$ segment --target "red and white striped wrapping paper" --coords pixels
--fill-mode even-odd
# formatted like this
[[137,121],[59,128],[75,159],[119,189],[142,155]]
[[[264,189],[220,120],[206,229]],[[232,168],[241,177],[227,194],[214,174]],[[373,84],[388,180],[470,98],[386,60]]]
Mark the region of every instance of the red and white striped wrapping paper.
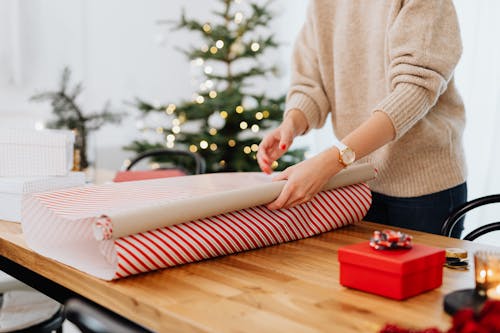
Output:
[[[179,200],[202,192],[201,187],[193,186],[186,188],[185,180],[179,180],[179,188],[172,188],[172,180],[161,179],[135,182],[82,187],[30,195],[24,198],[22,225],[28,246],[37,252],[97,277],[107,280],[117,279],[140,273],[281,243],[308,237],[353,223],[362,219],[369,209],[371,202],[371,194],[368,186],[363,183],[321,192],[309,202],[292,208],[273,211],[261,206],[241,210],[123,237],[113,240],[95,240],[91,226],[103,212],[153,204],[159,200]],[[231,184],[231,188],[248,185],[257,181],[252,177],[239,177],[239,183],[234,178],[221,182],[220,190]]]

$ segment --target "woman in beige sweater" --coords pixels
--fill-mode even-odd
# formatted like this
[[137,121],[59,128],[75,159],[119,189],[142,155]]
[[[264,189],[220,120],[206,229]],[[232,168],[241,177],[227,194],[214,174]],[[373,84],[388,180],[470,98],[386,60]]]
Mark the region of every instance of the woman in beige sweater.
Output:
[[[378,178],[370,183],[373,193],[373,205],[365,219],[398,227],[406,227],[438,234],[444,219],[451,210],[466,200],[466,170],[462,142],[465,120],[463,103],[455,85],[453,73],[462,52],[460,34],[455,10],[451,0],[311,0],[305,23],[296,41],[293,56],[292,81],[287,100],[285,116],[280,126],[262,140],[258,154],[258,162],[263,172],[270,173],[272,162],[278,159],[291,145],[295,137],[324,125],[327,115],[331,114],[335,134],[343,143],[282,171],[275,180],[288,179],[287,183],[281,194],[268,208],[274,209],[290,207],[307,201],[320,190],[329,178],[355,161],[372,163],[378,170]],[[458,236],[463,226],[459,226],[453,235]]]

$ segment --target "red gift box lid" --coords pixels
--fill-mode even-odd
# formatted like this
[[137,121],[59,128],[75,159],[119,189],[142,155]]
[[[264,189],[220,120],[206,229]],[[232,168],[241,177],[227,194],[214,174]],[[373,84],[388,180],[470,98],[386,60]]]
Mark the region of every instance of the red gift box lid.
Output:
[[134,181],[154,179],[161,178],[165,178],[183,176],[187,174],[181,170],[175,169],[169,169],[167,170],[141,170],[119,171],[115,176],[112,182],[119,182]]
[[340,263],[347,263],[366,267],[372,269],[377,269],[382,271],[404,275],[422,271],[434,266],[441,266],[445,261],[445,250],[440,248],[433,247],[415,243],[411,249],[400,249],[378,250],[373,249],[368,242],[353,244],[338,249],[338,259]]

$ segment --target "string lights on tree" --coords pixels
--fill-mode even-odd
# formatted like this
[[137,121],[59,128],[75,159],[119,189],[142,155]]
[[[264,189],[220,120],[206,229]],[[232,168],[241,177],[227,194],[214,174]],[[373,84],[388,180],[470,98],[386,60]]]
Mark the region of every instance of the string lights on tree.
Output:
[[[160,147],[183,148],[201,155],[206,159],[208,172],[229,171],[257,171],[256,155],[263,131],[277,126],[282,119],[285,100],[285,96],[271,97],[264,92],[257,94],[253,81],[258,77],[265,77],[276,72],[276,66],[263,64],[260,60],[265,51],[278,47],[273,34],[263,34],[273,17],[268,3],[264,4],[249,1],[227,0],[219,0],[219,7],[214,13],[214,21],[206,22],[188,18],[184,12],[174,28],[178,30],[186,30],[199,34],[202,39],[201,45],[184,51],[194,68],[198,68],[202,78],[197,90],[190,101],[160,105],[137,99],[136,106],[144,116],[154,113],[162,113],[165,120],[155,128],[156,134],[161,137],[161,142],[153,142],[146,140],[137,140],[125,148],[139,153]],[[304,158],[304,150],[290,150],[273,166],[279,170],[296,163]],[[151,130],[144,126],[143,131]]]

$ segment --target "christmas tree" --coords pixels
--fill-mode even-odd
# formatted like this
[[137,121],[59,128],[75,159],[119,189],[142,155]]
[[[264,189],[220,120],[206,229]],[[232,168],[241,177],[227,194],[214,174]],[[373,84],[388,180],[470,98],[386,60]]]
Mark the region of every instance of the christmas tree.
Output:
[[[285,96],[270,97],[264,93],[255,93],[255,85],[251,81],[258,77],[264,77],[276,73],[276,67],[264,64],[259,61],[264,52],[279,46],[273,34],[266,34],[261,33],[269,24],[273,16],[268,3],[262,4],[251,2],[242,4],[237,0],[219,0],[222,11],[214,11],[214,22],[206,22],[190,19],[183,13],[179,22],[175,22],[174,30],[184,29],[199,34],[204,42],[200,47],[192,47],[184,52],[193,65],[203,67],[203,81],[191,101],[158,105],[139,99],[134,103],[143,116],[156,112],[165,116],[165,123],[145,130],[154,131],[161,136],[161,140],[154,142],[137,140],[125,148],[140,153],[155,148],[184,148],[201,155],[206,159],[208,172],[232,171],[257,171],[256,154],[264,130],[276,127],[282,119],[285,100]],[[288,151],[273,167],[281,170],[302,160],[304,156],[304,149]]]
[[87,168],[90,163],[87,157],[87,140],[90,132],[99,130],[105,123],[119,123],[124,115],[123,113],[115,113],[110,110],[110,103],[106,102],[102,110],[90,113],[85,113],[77,101],[78,98],[83,89],[82,83],[78,83],[74,86],[70,87],[71,70],[66,67],[62,73],[59,89],[52,91],[48,91],[36,94],[30,98],[31,101],[40,102],[50,102],[55,118],[47,124],[47,128],[66,129],[71,129],[75,134],[75,139],[74,150],[75,154],[74,165],[74,170],[83,170]]

